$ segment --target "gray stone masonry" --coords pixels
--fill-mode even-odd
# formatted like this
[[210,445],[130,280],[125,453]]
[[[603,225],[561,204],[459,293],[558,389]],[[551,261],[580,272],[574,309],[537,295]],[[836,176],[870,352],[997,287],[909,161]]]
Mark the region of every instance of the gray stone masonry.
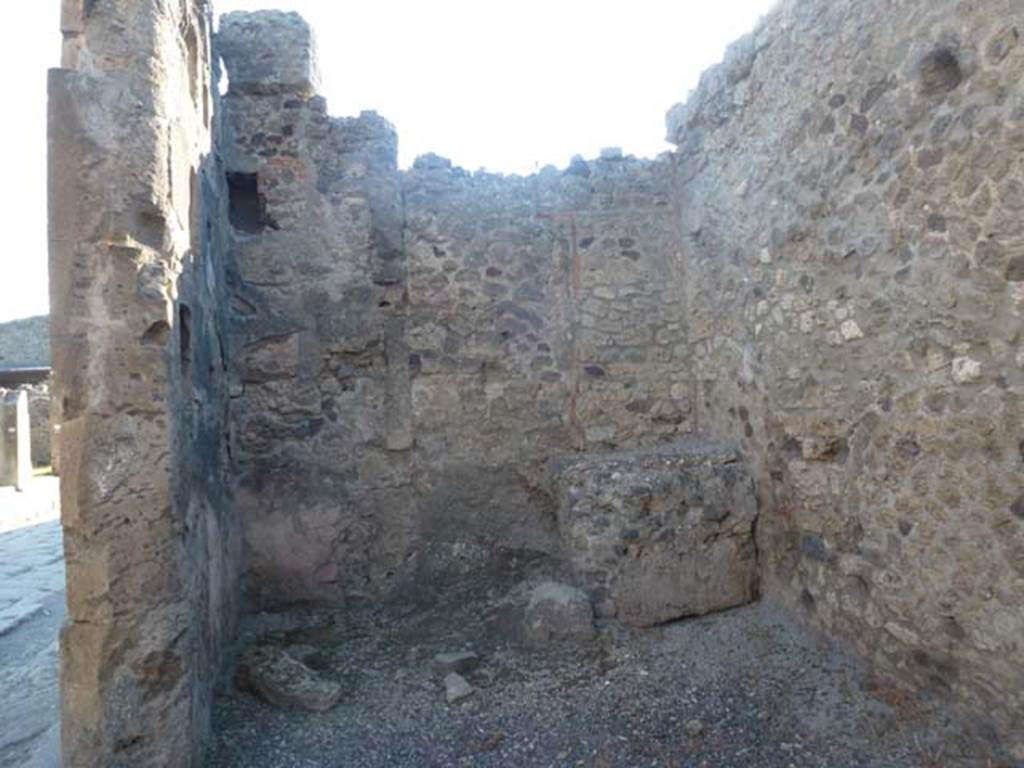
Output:
[[225,14],[220,21],[220,37],[219,54],[223,57],[230,76],[230,86],[233,91],[257,95],[269,95],[290,94],[294,96],[309,97],[317,93],[319,85],[319,69],[313,32],[307,22],[298,14],[275,11],[265,11],[258,14],[240,12]]
[[[875,670],[938,696],[987,743],[1024,762],[1024,170],[1024,6],[1017,0],[783,0],[668,117],[673,152],[645,161],[614,151],[525,177],[468,172],[433,154],[400,171],[395,127],[374,112],[335,119],[319,94],[313,32],[299,16],[274,12],[227,15],[215,42],[207,0],[63,0],[64,67],[50,73],[50,243],[54,400],[60,405],[62,501],[69,588],[62,671],[64,761],[67,766],[191,768],[200,764],[214,690],[239,611],[398,598],[427,605],[446,584],[487,582],[500,562],[545,561],[561,574],[570,564],[603,613],[642,626],[741,604],[759,593],[865,657]],[[219,58],[226,62],[230,90],[218,96]]]
[[226,184],[215,154],[217,79],[211,53],[211,9],[208,0],[62,0],[63,67],[49,72],[49,231],[53,394],[61,409],[61,506],[68,579],[67,618],[61,637],[62,764],[68,768],[193,768],[201,764],[213,692],[234,627],[238,539],[227,471],[224,278],[221,242],[228,215],[220,191]]
[[[52,465],[53,460],[51,426],[51,420],[53,405],[50,395],[50,388],[48,383],[27,385],[16,388],[26,394],[28,401],[28,416],[31,452],[31,459],[34,467],[48,467]],[[0,387],[0,400],[15,391]]]
[[[227,62],[230,90],[223,103],[226,134],[221,148],[232,185],[230,354],[233,374],[232,436],[245,538],[245,593],[252,607],[271,608],[298,601],[333,602],[352,595],[389,596],[426,589],[439,578],[486,568],[496,550],[557,554],[556,507],[548,464],[553,454],[654,444],[694,430],[693,390],[685,371],[682,284],[676,262],[681,246],[673,201],[673,165],[616,155],[527,178],[468,173],[437,156],[425,156],[405,173],[397,167],[397,133],[374,112],[347,119],[330,118],[324,100],[287,89],[293,55],[304,61],[309,48],[250,48],[249,43],[300,29],[293,18],[262,12],[226,16],[217,43]],[[283,82],[281,87],[248,87],[250,57]]]
[[764,592],[885,671],[966,705],[989,742],[999,733],[1009,737],[1017,761],[1024,761],[1024,372],[1024,28],[1024,5],[1018,0],[784,0],[752,34],[732,45],[722,65],[705,73],[698,89],[668,116],[677,169],[687,293],[688,358],[701,430],[739,445],[755,479],[760,511],[757,532]]
[[614,616],[631,625],[645,627],[684,617],[735,607],[751,601],[757,596],[757,562],[753,534],[757,511],[751,476],[731,447],[693,440],[655,449],[572,460],[558,471],[559,502],[559,526],[566,556],[604,616]]

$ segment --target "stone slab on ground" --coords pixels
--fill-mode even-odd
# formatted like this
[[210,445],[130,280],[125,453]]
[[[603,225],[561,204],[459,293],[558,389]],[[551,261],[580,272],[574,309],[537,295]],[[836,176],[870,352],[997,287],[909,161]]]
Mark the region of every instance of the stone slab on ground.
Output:
[[735,607],[755,599],[758,581],[754,530],[757,508],[752,479],[733,447],[695,439],[653,449],[579,458],[563,464],[558,470],[559,524],[564,546],[581,584],[591,592],[603,615],[615,616],[634,626],[649,626],[684,617]]
[[56,480],[51,478],[36,479],[28,493],[0,493],[0,636],[11,632],[37,615],[51,597],[63,595],[65,587],[62,535],[54,493],[58,492]]
[[238,663],[237,680],[239,687],[254,693],[275,706],[321,712],[326,711],[335,705],[341,696],[342,690],[338,683],[321,677],[295,655],[308,655],[308,648],[304,646],[299,654],[292,655],[287,649],[271,644],[260,643],[249,647],[242,655]]
[[0,606],[0,636],[7,634],[39,613],[43,608],[42,604],[30,598],[21,598],[5,606]]

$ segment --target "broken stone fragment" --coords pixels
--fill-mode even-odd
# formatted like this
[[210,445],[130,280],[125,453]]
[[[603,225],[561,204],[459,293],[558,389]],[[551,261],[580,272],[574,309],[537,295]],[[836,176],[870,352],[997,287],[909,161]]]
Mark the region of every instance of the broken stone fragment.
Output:
[[475,694],[475,689],[470,685],[466,679],[457,673],[452,672],[447,675],[444,680],[446,692],[446,699],[449,704],[453,704],[463,700]]
[[697,719],[691,719],[685,723],[684,728],[687,735],[691,738],[696,738],[702,735],[705,729],[701,720]]
[[342,690],[340,684],[325,679],[281,647],[263,644],[256,644],[248,648],[239,660],[237,670],[237,681],[239,688],[254,693],[269,703],[279,707],[324,712],[336,705],[340,698]]
[[433,659],[431,666],[435,672],[446,675],[450,673],[467,673],[479,666],[481,659],[474,651],[463,651],[437,654]]
[[549,581],[540,584],[531,591],[525,611],[523,627],[525,637],[530,644],[541,645],[564,640],[578,641],[590,640],[595,636],[593,607],[585,592],[569,585]]

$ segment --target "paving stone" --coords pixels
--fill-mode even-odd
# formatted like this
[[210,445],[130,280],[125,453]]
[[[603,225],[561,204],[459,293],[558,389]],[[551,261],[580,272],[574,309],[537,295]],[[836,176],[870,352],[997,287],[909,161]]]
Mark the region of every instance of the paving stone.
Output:
[[0,765],[21,768],[55,768],[59,763],[58,652],[57,638],[64,611],[64,564],[62,554],[62,531],[55,502],[58,486],[56,478],[36,478],[27,493],[18,495],[16,510],[10,503],[11,497],[0,494],[0,724]]
[[42,610],[42,605],[39,603],[27,598],[23,598],[0,612],[0,635],[7,634],[29,619],[37,613]]

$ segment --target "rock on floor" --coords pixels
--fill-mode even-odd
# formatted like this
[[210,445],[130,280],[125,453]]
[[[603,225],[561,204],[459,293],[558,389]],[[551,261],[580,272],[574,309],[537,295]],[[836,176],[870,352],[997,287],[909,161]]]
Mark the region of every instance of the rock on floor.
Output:
[[585,592],[569,585],[548,581],[540,584],[531,591],[525,610],[523,629],[527,641],[534,645],[545,645],[553,642],[566,641],[578,642],[591,640],[595,636],[593,607]]
[[453,672],[463,674],[470,672],[480,665],[480,657],[474,652],[470,651],[439,653],[432,659],[432,667],[435,672],[446,675]]
[[467,680],[455,672],[447,674],[444,680],[445,685],[447,702],[450,704],[456,703],[470,697],[475,694],[475,689],[469,684]]
[[340,684],[325,679],[277,645],[251,645],[239,659],[237,680],[240,688],[256,694],[268,702],[280,707],[304,709],[319,712],[327,711],[337,704],[341,696],[342,690]]

